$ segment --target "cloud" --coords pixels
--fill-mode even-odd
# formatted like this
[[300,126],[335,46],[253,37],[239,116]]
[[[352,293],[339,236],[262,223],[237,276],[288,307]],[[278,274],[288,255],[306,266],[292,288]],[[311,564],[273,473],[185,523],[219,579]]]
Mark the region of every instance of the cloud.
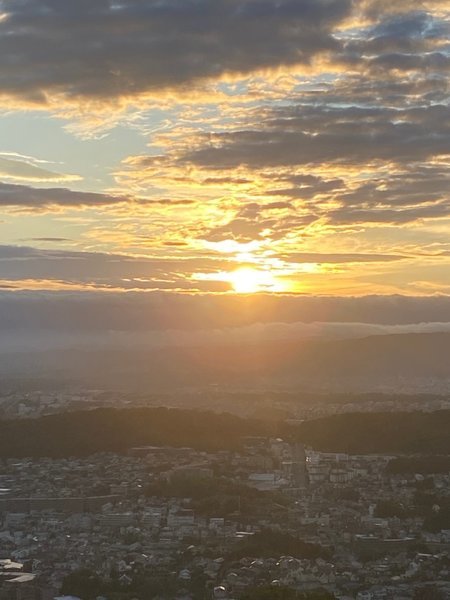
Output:
[[[268,271],[280,285],[280,289],[305,286],[308,281],[307,272],[314,280],[323,269],[325,278],[328,270],[332,269],[343,272],[358,265],[366,264],[365,276],[370,273],[370,265],[397,263],[408,258],[398,254],[387,254],[295,252],[271,251],[269,255],[261,254],[235,257],[235,250],[231,254],[176,246],[163,246],[161,251],[148,255],[140,255],[42,248],[26,246],[0,245],[0,288],[23,290],[84,290],[128,291],[133,290],[196,293],[214,293],[231,292],[232,288],[228,275],[240,268],[252,268],[264,273]],[[447,257],[445,250],[427,256],[434,266],[446,268]],[[374,289],[369,282],[364,289]],[[323,294],[327,288],[321,283]],[[307,265],[313,265],[314,269],[308,269]],[[290,282],[286,288],[284,282]]]
[[32,237],[34,238],[30,238],[22,240],[21,241],[41,242],[50,243],[60,243],[69,242],[73,241],[73,240],[69,238],[59,237]]
[[105,193],[85,192],[75,191],[65,188],[36,188],[29,186],[5,183],[0,182],[0,207],[39,211],[48,211],[61,209],[82,208],[93,208],[111,205],[120,205],[125,203],[150,207],[151,206],[191,205],[194,200],[173,198],[157,197],[150,199],[140,198],[126,194],[116,195]]
[[38,182],[46,182],[50,181],[61,182],[68,182],[80,180],[81,176],[67,174],[57,173],[44,168],[34,163],[33,159],[21,160],[11,158],[9,154],[4,154],[0,153],[0,178],[23,181]]
[[392,208],[370,209],[360,209],[354,208],[350,209],[344,208],[333,211],[329,213],[328,217],[331,223],[338,224],[365,223],[403,224],[425,219],[431,219],[442,218],[450,216],[450,205],[447,201],[442,203],[427,206],[403,208],[399,209]]
[[[81,101],[95,103],[126,103],[146,94],[167,90],[190,91],[193,84],[227,77],[246,76],[302,65],[310,69],[315,58],[337,64],[344,62],[350,65],[369,66],[372,60],[393,69],[448,68],[448,57],[445,51],[426,54],[438,39],[445,39],[445,1],[400,2],[335,0],[126,0],[117,3],[110,0],[59,2],[53,0],[1,0],[0,54],[3,58],[0,91],[3,97],[25,104],[57,107],[62,101]],[[349,34],[348,23],[355,25]]]
[[21,185],[2,183],[0,181],[0,207],[14,207],[26,209],[41,210],[56,207],[74,208],[81,207],[94,207],[112,204],[118,204],[128,201],[128,198],[124,196],[114,196],[106,194],[85,192],[78,192],[63,188],[52,188],[44,189]]
[[330,93],[318,92],[292,100],[283,107],[272,107],[249,113],[247,127],[194,135],[171,147],[168,142],[166,155],[129,157],[116,176],[120,185],[166,188],[166,193],[181,189],[188,196],[193,194],[207,202],[229,197],[234,200],[220,222],[210,226],[198,226],[195,236],[212,241],[231,239],[246,241],[263,237],[280,239],[291,231],[303,231],[310,225],[319,222],[337,226],[348,224],[393,224],[447,218],[450,214],[448,155],[450,144],[450,110],[448,105],[423,96],[418,99],[417,90],[391,87],[376,101],[370,100],[366,91],[367,81],[342,88],[332,87]]
[[343,106],[335,108],[328,104],[323,96],[321,105],[298,103],[285,108],[272,110],[258,127],[254,126],[242,131],[225,132],[206,136],[202,145],[182,155],[178,160],[209,169],[234,169],[244,165],[253,169],[269,167],[336,163],[340,165],[358,165],[377,160],[397,162],[425,161],[430,158],[448,154],[448,145],[450,137],[450,108],[446,105],[420,106],[394,110],[384,107]]
[[332,35],[333,29],[350,14],[352,3],[348,0],[127,0],[116,2],[106,0],[67,2],[52,0],[3,0],[0,6],[5,17],[0,23],[0,54],[2,58],[0,89],[3,95],[32,104],[49,104],[53,94],[68,99],[110,100],[120,98],[125,99],[154,90],[171,89],[207,79],[216,79],[226,74],[243,74],[284,65],[308,64],[314,55],[339,49],[340,44]]
[[387,15],[394,15],[420,10],[424,10],[432,12],[439,13],[442,9],[446,9],[448,4],[447,0],[398,0],[394,3],[389,0],[362,0],[358,5],[360,12],[366,16],[374,20],[378,19],[382,16]]
[[[0,250],[0,275],[4,286],[24,288],[193,291],[224,292],[230,284],[212,279],[247,262],[282,279],[289,291],[349,294],[371,291],[417,293],[448,288],[448,261],[443,253],[425,260],[436,268],[427,275],[418,263],[427,246],[445,239],[450,211],[449,183],[450,113],[448,102],[448,31],[442,2],[327,0],[144,0],[59,2],[55,0],[0,0],[0,57],[0,101],[19,109],[32,105],[72,116],[78,111],[87,120],[93,106],[98,108],[96,127],[108,127],[117,117],[114,107],[130,108],[122,114],[129,136],[118,131],[104,142],[105,162],[144,146],[134,141],[139,134],[147,135],[149,150],[110,167],[116,182],[102,193],[76,192],[54,183],[46,189],[14,184],[13,178],[34,183],[59,181],[52,165],[26,156],[0,153],[0,167],[9,172],[7,183],[0,183],[0,207],[9,216],[27,212],[53,212],[72,222],[66,230],[76,238],[75,222],[83,238],[72,240],[80,248],[111,250],[107,253],[23,250]],[[25,233],[43,245],[65,243],[50,230],[45,226]],[[74,209],[86,211],[86,216],[63,214]],[[225,261],[220,251],[233,243]],[[117,152],[107,145],[124,142]],[[146,251],[149,257],[130,255]]]
[[385,254],[378,254],[374,253],[370,254],[358,253],[333,253],[329,254],[321,253],[307,253],[293,252],[287,255],[278,257],[288,262],[298,263],[329,264],[356,263],[387,262],[393,262],[407,258],[401,255]]
[[317,323],[365,324],[372,326],[404,326],[423,323],[450,323],[450,297],[369,296],[360,298],[260,295],[250,297],[214,295],[195,295],[157,292],[147,293],[130,292],[125,294],[94,292],[25,292],[3,291],[0,295],[0,330],[4,332],[70,332],[74,333],[139,332],[178,330],[191,331],[230,329],[276,323],[300,327],[299,323],[318,329]]
[[182,256],[150,257],[110,253],[46,249],[23,246],[0,245],[0,281],[19,287],[25,282],[28,289],[39,288],[63,288],[67,285],[77,287],[85,286],[115,289],[149,289],[199,291],[229,291],[229,284],[221,282],[202,282],[191,279],[191,275],[196,272],[212,272],[235,269],[237,264],[230,259],[213,258],[186,254]]

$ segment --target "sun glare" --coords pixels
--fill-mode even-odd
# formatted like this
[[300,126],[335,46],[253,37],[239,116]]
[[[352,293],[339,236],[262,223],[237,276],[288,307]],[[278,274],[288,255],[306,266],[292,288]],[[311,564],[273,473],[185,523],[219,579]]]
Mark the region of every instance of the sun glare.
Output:
[[240,293],[253,293],[261,291],[275,291],[278,286],[278,283],[274,276],[268,271],[262,271],[247,267],[243,267],[234,271],[229,274],[228,278],[235,292]]
[[230,285],[233,292],[243,294],[249,294],[261,292],[283,292],[290,288],[289,281],[283,280],[278,276],[286,274],[278,269],[273,272],[268,268],[254,268],[250,266],[244,266],[232,271],[224,271],[213,273],[194,273],[193,278],[200,281],[209,281],[226,282]]

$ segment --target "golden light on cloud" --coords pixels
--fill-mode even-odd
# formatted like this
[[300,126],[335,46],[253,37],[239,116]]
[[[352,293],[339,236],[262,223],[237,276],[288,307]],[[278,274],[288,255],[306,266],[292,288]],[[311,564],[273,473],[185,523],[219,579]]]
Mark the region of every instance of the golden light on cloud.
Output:
[[[278,0],[265,0],[262,13],[259,4],[240,0],[205,0],[206,16],[192,3],[162,1],[168,10],[154,12],[155,0],[139,0],[140,11],[131,0],[109,3],[69,2],[71,11],[64,11],[58,2],[0,0],[0,35],[6,68],[0,92],[0,241],[7,259],[0,260],[3,275],[12,289],[30,285],[32,275],[38,289],[65,289],[70,285],[145,290],[192,294],[247,294],[264,293],[333,295],[421,293],[425,288],[447,294],[449,253],[448,144],[445,49],[448,14],[443,1],[422,0],[419,12],[412,2],[317,0],[313,12]],[[73,19],[92,53],[89,69],[78,68],[86,58],[86,49],[70,36]],[[10,261],[11,244],[26,245],[25,253],[35,254]],[[179,35],[181,52],[168,53],[165,37]],[[127,39],[119,53],[113,40],[118,26]],[[46,8],[30,29],[30,6]],[[260,53],[270,29],[271,53]],[[87,254],[81,259],[64,254],[70,248]],[[214,23],[214,36],[204,36],[205,23]],[[386,35],[396,52],[386,50]],[[57,41],[68,40],[60,54]],[[297,36],[296,27],[312,34]],[[54,35],[56,22],[65,30]],[[61,254],[46,254],[47,246]],[[95,25],[101,17],[102,31]]]
[[204,241],[203,246],[208,249],[217,252],[225,254],[230,254],[249,255],[253,252],[257,250],[262,246],[262,242],[255,240],[248,242],[239,242],[235,240],[228,239],[217,242]]

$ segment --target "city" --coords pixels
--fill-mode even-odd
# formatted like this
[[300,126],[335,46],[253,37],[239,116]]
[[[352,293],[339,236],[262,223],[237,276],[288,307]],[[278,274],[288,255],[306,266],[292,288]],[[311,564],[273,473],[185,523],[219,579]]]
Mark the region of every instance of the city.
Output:
[[0,470],[0,598],[7,600],[48,600],[69,595],[82,598],[133,599],[272,598],[285,589],[306,594],[305,598],[375,600],[449,597],[450,505],[450,460],[401,459],[391,455],[355,455],[314,451],[298,443],[288,443],[281,438],[244,437],[239,451],[223,450],[212,452],[161,446],[132,447],[125,453],[99,453],[82,458],[47,458],[3,459]]
[[450,0],[0,0],[0,600],[450,600]]

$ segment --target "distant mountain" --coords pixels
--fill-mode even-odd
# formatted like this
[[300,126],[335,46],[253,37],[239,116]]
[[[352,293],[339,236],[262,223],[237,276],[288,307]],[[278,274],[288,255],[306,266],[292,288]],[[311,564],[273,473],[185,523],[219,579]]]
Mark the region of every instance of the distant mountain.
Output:
[[450,378],[450,333],[429,333],[374,336],[358,339],[326,341],[309,340],[282,342],[278,341],[247,344],[147,347],[141,345],[116,348],[103,347],[26,353],[5,353],[0,356],[0,377],[39,377],[75,381],[98,387],[134,390],[154,390],[209,386],[215,384],[233,387],[267,388],[271,386],[342,391],[396,390],[427,391],[445,390]]

